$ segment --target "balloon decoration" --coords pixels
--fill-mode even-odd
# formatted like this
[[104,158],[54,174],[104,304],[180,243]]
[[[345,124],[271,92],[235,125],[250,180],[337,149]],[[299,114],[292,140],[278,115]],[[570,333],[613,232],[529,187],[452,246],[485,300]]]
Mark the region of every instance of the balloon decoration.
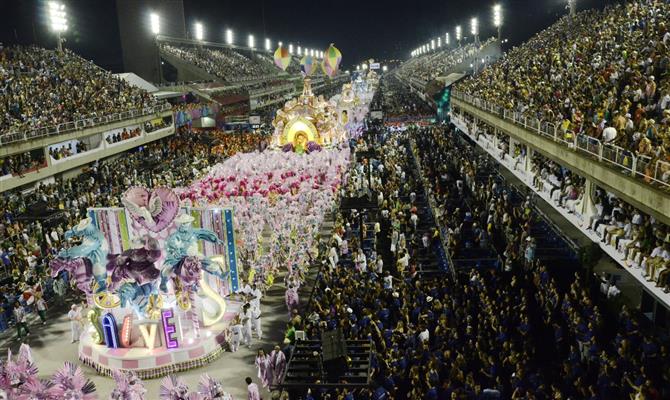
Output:
[[325,75],[332,78],[333,77],[336,75],[337,71],[335,70],[329,65],[324,61],[322,61],[322,69]]
[[[326,70],[326,74],[332,78],[337,72],[342,59],[342,55],[340,51],[332,44],[331,44],[325,52],[324,57],[324,62],[325,62],[324,66]],[[331,68],[329,71],[327,68]]]
[[286,48],[280,45],[274,53],[274,61],[277,66],[284,71],[287,69],[290,64],[291,60],[291,56]]
[[301,72],[305,78],[309,76],[314,72],[315,66],[315,61],[313,57],[309,55],[305,55],[302,59],[301,58],[300,65]]

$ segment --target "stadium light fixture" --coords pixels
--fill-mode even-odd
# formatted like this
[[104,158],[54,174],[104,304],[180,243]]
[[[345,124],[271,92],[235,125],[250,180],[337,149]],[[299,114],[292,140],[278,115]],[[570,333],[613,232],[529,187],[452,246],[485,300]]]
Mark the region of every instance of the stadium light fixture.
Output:
[[255,39],[253,35],[251,33],[248,37],[248,47],[252,49],[256,48],[255,47]]
[[278,47],[279,45],[281,47],[283,44],[282,40],[281,42],[280,40],[278,43]]
[[271,40],[268,38],[266,38],[265,41],[265,49],[266,51],[270,51],[272,46],[271,44]]
[[61,34],[68,30],[67,18],[67,14],[65,9],[65,5],[59,2],[53,1],[48,2],[48,11],[51,28],[57,35],[58,47],[59,52],[62,50],[62,41]]
[[497,4],[493,6],[493,21],[494,25],[497,29],[498,38],[499,42],[501,38],[502,16],[502,9],[500,4]]
[[293,51],[294,49],[292,44],[290,42],[289,45],[289,54],[293,55]]
[[471,33],[473,36],[477,36],[479,32],[478,27],[478,19],[475,17],[473,17],[470,22],[471,29]]
[[382,70],[383,72],[387,72],[388,68],[385,64],[382,68]]
[[158,35],[160,32],[160,19],[157,13],[151,13],[150,16],[150,20],[151,30],[154,35]]
[[447,47],[450,43],[450,35],[447,31],[447,33],[445,33],[445,45],[447,45]]
[[297,54],[298,56],[302,55],[302,51],[301,46],[297,46]]
[[59,2],[51,1],[48,3],[49,11],[49,17],[51,25],[51,29],[56,32],[60,33],[61,32],[67,31],[67,15],[65,9],[65,5]]
[[501,5],[497,4],[493,6],[493,22],[495,27],[500,27],[502,24],[502,14]]
[[226,42],[228,45],[232,45],[234,40],[233,32],[232,29],[227,29],[226,32],[225,37],[226,35]]
[[439,49],[442,45],[442,42],[441,37],[438,37],[437,40],[437,46]]
[[361,68],[360,67],[359,65],[356,65],[356,69],[357,71]]
[[456,35],[456,39],[459,43],[459,46],[462,38],[462,29],[460,25],[457,25],[455,31]]
[[204,36],[204,31],[202,23],[197,22],[196,24],[195,22],[195,36],[196,40],[201,41],[203,40]]
[[435,50],[435,41],[433,38],[430,43],[431,49],[431,50]]

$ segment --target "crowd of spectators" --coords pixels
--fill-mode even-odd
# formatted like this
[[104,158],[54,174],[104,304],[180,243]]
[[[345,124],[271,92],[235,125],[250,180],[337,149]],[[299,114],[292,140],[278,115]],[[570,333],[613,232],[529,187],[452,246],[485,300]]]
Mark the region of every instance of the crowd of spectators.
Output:
[[197,66],[214,75],[226,81],[237,81],[266,78],[278,75],[279,69],[264,61],[248,57],[235,50],[226,48],[214,48],[183,46],[172,44],[161,44],[161,50]]
[[80,140],[76,140],[74,144],[71,142],[66,143],[66,144],[50,146],[49,151],[50,156],[55,160],[59,160],[65,158],[87,151],[87,147],[85,143]]
[[268,135],[260,131],[243,130],[232,132],[228,132],[218,129],[206,129],[201,130],[191,129],[188,134],[201,138],[206,137],[206,140],[211,143],[211,153],[220,157],[226,158],[238,153],[242,153],[258,151],[263,151],[267,146],[269,139]]
[[21,153],[5,157],[0,159],[0,176],[15,175],[22,176],[24,173],[35,170],[39,170],[39,168],[46,167],[46,160],[42,149],[37,149],[39,150]]
[[[142,132],[141,128],[137,128],[131,129],[123,128],[123,130],[109,135],[104,139],[108,144],[112,144],[127,140],[136,137],[140,136]],[[160,129],[155,127],[149,120],[144,124],[145,130],[153,128],[156,129]]]
[[434,113],[430,106],[423,101],[416,93],[407,90],[406,86],[398,79],[393,76],[389,76],[390,78],[381,80],[378,90],[381,96],[376,96],[371,105],[371,110],[378,110],[383,108],[385,113],[386,120],[414,118],[428,116],[432,116]]
[[0,135],[15,132],[56,125],[69,122],[131,110],[139,109],[155,105],[159,101],[147,92],[131,85],[68,50],[60,52],[37,47],[5,46],[0,49],[0,81],[2,85],[0,92]]
[[554,123],[567,141],[580,133],[620,146],[637,155],[643,155],[655,160],[667,160],[667,150],[670,143],[670,87],[667,73],[670,60],[667,47],[670,36],[666,23],[670,10],[670,4],[663,1],[635,0],[609,6],[603,10],[589,10],[581,12],[572,17],[566,16],[519,47],[513,49],[479,75],[457,85],[457,89],[524,116]]
[[408,80],[414,78],[426,83],[438,77],[447,75],[453,67],[466,61],[470,62],[476,54],[479,47],[484,47],[493,39],[491,39],[478,47],[473,43],[469,43],[457,48],[444,48],[435,52],[411,58],[400,66],[396,71],[399,76],[404,80]]

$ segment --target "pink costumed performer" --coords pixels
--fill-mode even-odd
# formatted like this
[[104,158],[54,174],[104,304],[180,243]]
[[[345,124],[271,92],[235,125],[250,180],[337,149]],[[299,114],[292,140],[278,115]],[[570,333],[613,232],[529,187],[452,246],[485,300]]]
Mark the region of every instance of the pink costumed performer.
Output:
[[271,378],[269,366],[269,357],[265,353],[263,349],[259,349],[259,350],[255,359],[255,366],[257,367],[258,371],[257,375],[260,380],[262,387],[266,387],[269,385]]
[[275,346],[274,350],[270,353],[269,360],[270,367],[272,371],[272,384],[276,385],[280,383],[286,368],[286,356],[281,350],[279,346]]
[[297,287],[295,287],[291,284],[287,289],[285,295],[286,307],[287,305],[289,320],[292,315],[292,310],[297,308],[299,303],[299,297]]

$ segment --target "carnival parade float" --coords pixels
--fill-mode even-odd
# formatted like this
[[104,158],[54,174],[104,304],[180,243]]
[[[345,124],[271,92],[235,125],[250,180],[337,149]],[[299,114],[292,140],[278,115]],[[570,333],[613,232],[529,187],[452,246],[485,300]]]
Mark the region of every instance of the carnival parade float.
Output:
[[176,193],[172,189],[132,187],[123,195],[124,208],[93,208],[88,210],[88,216],[66,234],[66,238],[79,238],[79,244],[63,249],[51,263],[52,275],[56,276],[65,271],[85,295],[89,308],[87,329],[80,336],[79,359],[100,373],[109,376],[117,369],[134,371],[142,378],[151,378],[203,365],[219,356],[227,339],[227,329],[240,307],[240,303],[226,298],[238,289],[238,265],[232,209],[211,207],[204,208],[182,207]]

